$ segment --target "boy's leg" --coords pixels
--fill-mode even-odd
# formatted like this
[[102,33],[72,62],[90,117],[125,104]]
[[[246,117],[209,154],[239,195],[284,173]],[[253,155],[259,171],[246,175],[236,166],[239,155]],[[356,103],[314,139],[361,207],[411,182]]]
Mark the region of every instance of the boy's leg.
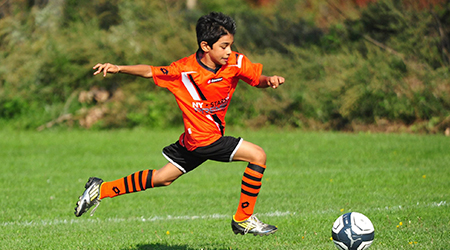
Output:
[[233,216],[232,225],[233,232],[242,234],[251,233],[261,235],[265,235],[273,233],[277,231],[277,227],[263,223],[253,216],[254,208],[261,186],[262,179],[266,166],[266,155],[262,148],[249,142],[243,141],[233,158],[234,161],[247,161],[249,163],[244,173],[241,186],[241,194],[238,208],[236,214]]
[[167,163],[165,166],[158,170],[149,170],[139,171],[123,178],[108,182],[103,182],[100,189],[100,199],[108,197],[112,198],[119,195],[136,192],[143,191],[149,188],[164,186],[168,186],[180,176],[184,173],[171,163]]
[[262,166],[252,163],[249,163],[245,170],[242,178],[240,199],[238,208],[234,217],[236,221],[242,221],[247,219],[254,213],[254,209],[256,202],[261,186],[263,174],[265,170],[266,166],[262,165]]
[[107,197],[112,198],[116,196],[145,190],[148,188],[153,188],[153,175],[156,170],[142,170],[144,171],[139,171],[132,174],[119,179],[107,182],[103,182],[101,185],[99,195],[99,200],[103,199]]
[[[75,215],[80,216],[86,212],[91,207],[99,204],[100,200],[107,197],[111,198],[119,195],[143,191],[149,188],[164,186],[168,186],[180,176],[184,173],[171,163],[165,164],[165,166],[158,170],[149,170],[139,171],[132,174],[116,180],[108,182],[104,182],[100,178],[91,177],[85,186],[86,189],[80,198],[75,209]],[[95,207],[91,213],[91,216],[95,210]]]
[[241,195],[239,205],[236,213],[234,217],[238,221],[242,221],[247,219],[254,213],[254,208],[261,185],[262,178],[266,167],[266,155],[262,148],[252,143],[245,141],[243,141],[233,158],[234,161],[243,161],[250,162],[244,172],[241,188]]

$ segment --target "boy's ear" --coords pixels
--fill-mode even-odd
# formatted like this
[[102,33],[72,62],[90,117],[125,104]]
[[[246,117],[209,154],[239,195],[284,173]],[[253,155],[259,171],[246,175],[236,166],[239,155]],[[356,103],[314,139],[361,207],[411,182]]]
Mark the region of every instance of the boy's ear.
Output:
[[205,52],[209,52],[211,49],[211,48],[206,41],[202,41],[200,44],[201,49]]

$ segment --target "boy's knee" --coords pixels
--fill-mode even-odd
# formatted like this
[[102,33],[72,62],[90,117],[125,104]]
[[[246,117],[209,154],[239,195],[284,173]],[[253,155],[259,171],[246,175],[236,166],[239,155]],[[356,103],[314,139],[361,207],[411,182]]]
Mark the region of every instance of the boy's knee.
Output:
[[267,157],[265,152],[261,147],[257,147],[257,151],[256,149],[254,155],[254,160],[251,162],[261,165],[266,165],[266,161]]
[[171,185],[173,182],[174,181],[170,181],[166,180],[167,181],[162,181],[158,183],[159,188],[160,187],[163,187]]
[[171,185],[177,178],[183,174],[177,167],[172,164],[168,163],[168,164],[163,167],[163,168],[159,169],[154,172],[152,181],[154,187],[162,187]]
[[233,157],[233,160],[238,161],[244,161],[253,163],[259,165],[266,165],[266,154],[264,150],[259,146],[255,144],[249,142],[243,141],[243,142],[236,153]]
[[154,187],[165,187],[170,185],[174,182],[173,180],[159,179],[154,179]]
[[154,187],[163,187],[171,185],[175,180],[166,176],[163,174],[161,174],[157,171],[153,178],[153,183]]

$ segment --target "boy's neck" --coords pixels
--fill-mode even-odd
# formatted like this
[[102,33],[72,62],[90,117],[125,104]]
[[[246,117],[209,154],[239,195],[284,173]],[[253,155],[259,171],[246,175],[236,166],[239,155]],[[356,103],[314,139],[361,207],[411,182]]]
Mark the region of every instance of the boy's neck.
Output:
[[218,65],[213,62],[206,53],[200,50],[198,50],[196,54],[197,60],[203,67],[215,73],[221,68],[221,65]]

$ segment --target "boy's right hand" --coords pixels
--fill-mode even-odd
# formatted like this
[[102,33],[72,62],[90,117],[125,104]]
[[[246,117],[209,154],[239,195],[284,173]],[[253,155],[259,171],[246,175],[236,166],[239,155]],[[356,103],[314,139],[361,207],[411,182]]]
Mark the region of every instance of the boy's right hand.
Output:
[[120,67],[116,65],[108,63],[103,64],[99,63],[100,64],[96,64],[93,68],[94,70],[96,69],[98,70],[94,72],[94,75],[96,75],[102,72],[103,72],[103,76],[105,77],[107,73],[111,73],[115,74],[120,72]]

